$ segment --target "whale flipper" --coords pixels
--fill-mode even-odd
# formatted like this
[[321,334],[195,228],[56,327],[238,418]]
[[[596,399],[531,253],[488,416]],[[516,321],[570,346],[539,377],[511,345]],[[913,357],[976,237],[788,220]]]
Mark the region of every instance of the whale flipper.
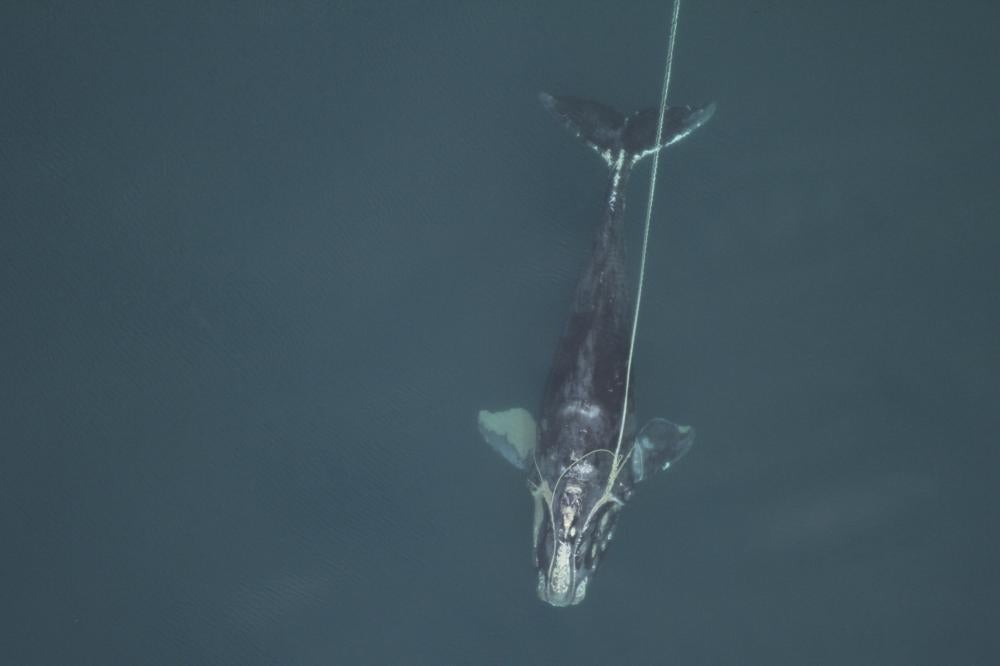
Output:
[[534,418],[528,411],[522,408],[514,408],[501,412],[494,413],[484,410],[479,411],[478,422],[480,432],[488,444],[509,462],[520,469],[526,469],[528,460],[534,452],[537,438],[537,429]]
[[695,432],[691,426],[680,426],[662,418],[655,418],[648,422],[636,437],[631,459],[634,481],[639,482],[658,471],[665,470],[688,452],[693,444]]

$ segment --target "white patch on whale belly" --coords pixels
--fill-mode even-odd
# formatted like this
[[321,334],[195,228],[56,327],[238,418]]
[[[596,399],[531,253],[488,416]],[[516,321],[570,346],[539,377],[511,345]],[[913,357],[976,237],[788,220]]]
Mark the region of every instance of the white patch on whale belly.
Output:
[[590,403],[578,402],[566,406],[561,410],[563,416],[579,416],[590,420],[598,418],[601,414],[601,407]]

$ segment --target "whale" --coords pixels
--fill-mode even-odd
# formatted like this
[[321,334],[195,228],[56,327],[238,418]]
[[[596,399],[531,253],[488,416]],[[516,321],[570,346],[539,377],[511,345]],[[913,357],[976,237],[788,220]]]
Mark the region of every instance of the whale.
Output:
[[537,574],[537,594],[542,601],[557,607],[580,604],[613,536],[621,509],[630,501],[638,484],[682,459],[694,443],[695,429],[655,417],[637,428],[635,403],[627,376],[634,299],[627,280],[624,237],[626,188],[635,164],[690,135],[714,116],[716,105],[665,107],[659,143],[657,139],[660,109],[649,109],[626,115],[601,103],[582,98],[540,94],[541,104],[567,129],[601,157],[609,169],[605,201],[592,248],[575,287],[567,319],[557,343],[538,409],[519,407],[478,413],[478,429],[485,442],[511,464],[525,473],[534,504],[532,557]]

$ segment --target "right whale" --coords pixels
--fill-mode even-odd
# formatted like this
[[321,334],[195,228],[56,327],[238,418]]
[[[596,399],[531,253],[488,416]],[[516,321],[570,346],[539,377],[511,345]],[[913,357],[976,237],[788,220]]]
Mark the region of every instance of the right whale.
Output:
[[[619,510],[632,495],[634,486],[655,472],[665,469],[691,449],[695,430],[655,417],[636,433],[632,395],[626,400],[626,379],[632,318],[632,295],[627,288],[623,235],[626,184],[632,168],[638,161],[686,137],[713,117],[716,106],[666,108],[660,143],[656,143],[659,109],[649,109],[627,116],[603,104],[574,97],[558,97],[543,93],[540,101],[563,125],[601,156],[609,168],[606,204],[590,257],[576,288],[568,320],[559,340],[543,394],[537,424],[529,411],[520,407],[500,412],[479,412],[479,432],[498,453],[526,473],[535,504],[533,537],[538,596],[555,607],[579,603],[612,535]],[[618,441],[624,418],[624,436]]]

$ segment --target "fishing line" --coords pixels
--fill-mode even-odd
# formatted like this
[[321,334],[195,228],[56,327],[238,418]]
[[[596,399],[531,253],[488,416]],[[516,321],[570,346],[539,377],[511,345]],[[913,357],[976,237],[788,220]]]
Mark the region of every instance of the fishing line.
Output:
[[[639,313],[643,290],[648,243],[650,231],[660,151],[658,147],[653,156],[653,160],[650,173],[650,182],[646,210],[637,289],[626,369],[622,417],[613,466],[616,472],[611,475],[612,479],[616,476],[620,458],[620,451],[626,424],[631,374]],[[676,37],[680,4],[680,0],[674,0],[672,17],[669,32],[669,37],[662,88],[655,146],[661,145]]]

